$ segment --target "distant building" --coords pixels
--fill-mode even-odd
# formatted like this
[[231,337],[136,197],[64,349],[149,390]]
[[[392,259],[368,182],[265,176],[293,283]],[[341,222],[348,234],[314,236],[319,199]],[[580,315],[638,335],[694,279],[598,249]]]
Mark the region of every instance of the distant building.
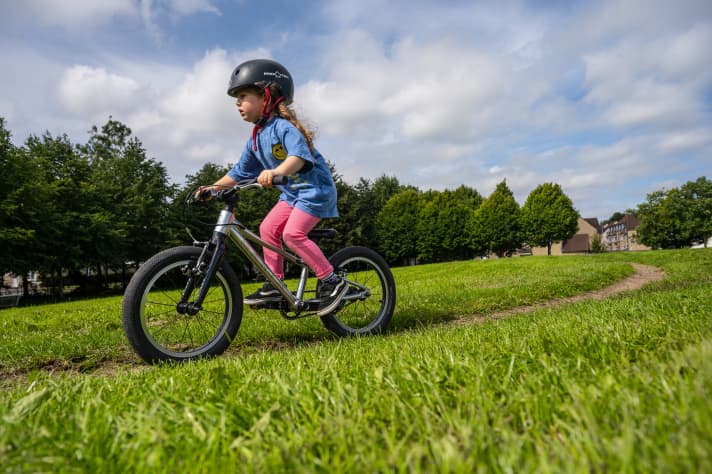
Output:
[[638,242],[636,229],[640,223],[634,214],[625,214],[620,220],[607,223],[603,228],[602,235],[602,239],[607,251],[626,251],[649,250],[651,248]]
[[[592,249],[592,243],[595,237],[601,235],[601,227],[597,218],[578,218],[578,229],[576,234],[571,238],[563,242],[556,242],[551,245],[551,255],[573,254],[580,253],[590,253]],[[547,247],[533,247],[531,250],[532,255],[547,255]]]
[[700,248],[712,248],[712,237],[711,237],[707,240],[706,247],[704,242],[701,242],[697,244],[691,246],[691,248],[695,249]]
[[[628,251],[651,250],[648,246],[639,243],[636,230],[639,224],[638,219],[632,214],[626,214],[620,220],[607,223],[602,227],[596,218],[578,218],[578,232],[571,238],[565,241],[552,244],[551,255],[591,253],[593,240],[598,236],[605,247],[607,251]],[[547,255],[547,247],[535,247],[531,249],[531,255]]]

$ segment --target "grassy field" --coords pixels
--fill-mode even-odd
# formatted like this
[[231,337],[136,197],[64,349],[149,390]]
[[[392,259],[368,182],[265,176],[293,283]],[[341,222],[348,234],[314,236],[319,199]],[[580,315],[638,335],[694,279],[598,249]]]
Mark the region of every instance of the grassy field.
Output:
[[[712,316],[712,250],[684,250],[569,257],[540,257],[451,263],[394,269],[399,293],[395,316],[387,335],[343,341],[332,337],[315,318],[288,323],[274,313],[247,311],[236,343],[222,358],[182,365],[145,366],[130,352],[120,326],[120,297],[0,311],[0,469],[9,472],[206,472],[219,470],[244,472],[601,472],[712,472]],[[632,274],[631,261],[656,266],[665,272],[665,279],[638,290],[601,300],[581,302],[475,324],[447,325],[450,320],[479,316],[601,288]]]

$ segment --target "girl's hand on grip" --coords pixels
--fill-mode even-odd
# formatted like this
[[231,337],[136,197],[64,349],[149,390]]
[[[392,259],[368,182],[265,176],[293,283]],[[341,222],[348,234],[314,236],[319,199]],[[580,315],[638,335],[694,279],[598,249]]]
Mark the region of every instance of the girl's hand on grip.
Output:
[[194,199],[198,201],[208,201],[212,199],[214,192],[214,186],[202,186],[196,190],[194,194]]

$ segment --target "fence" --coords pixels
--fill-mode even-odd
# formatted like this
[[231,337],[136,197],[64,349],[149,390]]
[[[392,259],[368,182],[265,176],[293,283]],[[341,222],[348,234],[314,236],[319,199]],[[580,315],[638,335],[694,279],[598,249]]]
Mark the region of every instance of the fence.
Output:
[[12,293],[0,293],[0,308],[6,308],[10,307],[17,306],[22,296],[22,295],[19,291]]

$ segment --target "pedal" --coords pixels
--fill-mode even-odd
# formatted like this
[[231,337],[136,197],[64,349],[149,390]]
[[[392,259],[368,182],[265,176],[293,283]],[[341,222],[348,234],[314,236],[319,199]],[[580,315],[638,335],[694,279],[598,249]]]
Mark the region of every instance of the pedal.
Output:
[[252,305],[246,305],[253,309],[283,310],[289,310],[289,303],[284,300],[275,300],[273,301],[268,301]]

